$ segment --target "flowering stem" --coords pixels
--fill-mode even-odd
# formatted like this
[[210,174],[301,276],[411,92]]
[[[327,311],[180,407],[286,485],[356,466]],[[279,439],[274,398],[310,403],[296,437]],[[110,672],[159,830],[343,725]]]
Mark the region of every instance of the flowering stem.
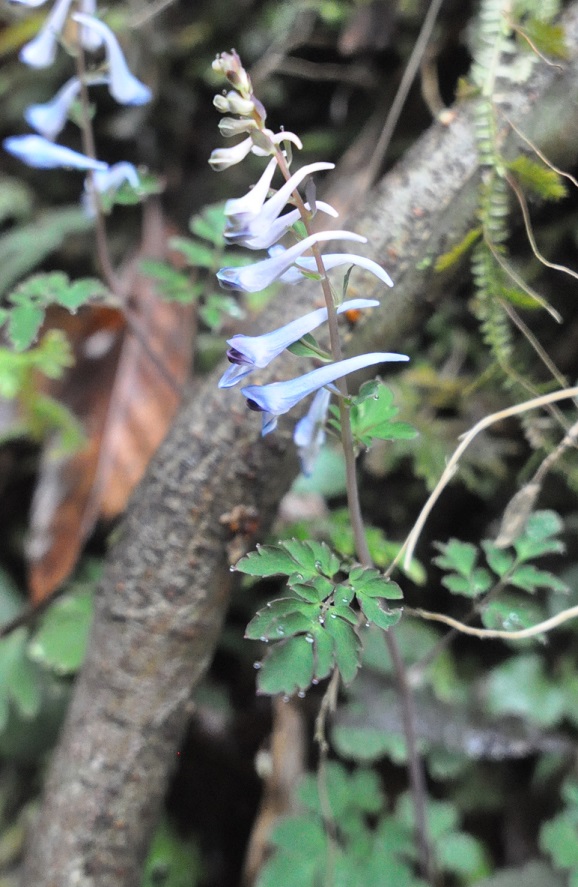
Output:
[[[92,199],[96,210],[96,217],[95,221],[97,254],[103,276],[112,292],[116,294],[119,290],[119,282],[111,260],[106,229],[106,224],[99,194],[94,184],[93,172],[89,170],[87,176]],[[84,50],[79,40],[76,49],[76,63],[77,73],[80,83],[80,98],[82,109],[82,118],[81,135],[84,153],[92,159],[97,159],[96,147],[91,119],[89,111],[90,105],[86,80],[86,68]]]
[[[182,393],[182,387],[156,353],[151,349],[145,333],[131,311],[126,299],[123,295],[118,275],[114,268],[110,254],[105,218],[98,190],[94,184],[93,172],[89,169],[87,176],[92,199],[96,214],[95,219],[96,249],[99,263],[103,277],[112,293],[121,303],[128,328],[138,341],[149,358],[165,381],[175,392],[180,397]],[[96,144],[89,110],[90,105],[86,80],[86,68],[84,50],[79,40],[77,47],[76,58],[77,73],[80,83],[80,100],[82,108],[82,118],[81,135],[84,153],[93,160],[97,160]]]
[[[384,633],[386,645],[393,665],[401,703],[403,727],[408,757],[408,772],[414,805],[416,833],[421,871],[430,884],[434,884],[435,877],[426,820],[426,794],[424,772],[417,746],[415,724],[416,719],[412,693],[408,681],[405,667],[393,629]],[[345,461],[348,510],[355,542],[356,553],[361,564],[366,567],[374,567],[373,562],[367,543],[364,522],[361,510],[357,480],[355,450],[347,403],[348,390],[346,378],[342,377],[336,384],[341,395],[338,399],[342,447]],[[328,313],[328,324],[331,354],[335,362],[343,359],[336,307],[319,245],[315,243],[311,249],[314,256]],[[294,190],[292,197],[299,211],[308,236],[312,233],[310,222],[311,215],[307,210],[299,192]],[[278,148],[276,155],[279,168],[285,179],[289,180],[291,175],[283,153]],[[320,744],[322,762],[327,755],[327,745],[323,738]],[[320,729],[317,734],[321,735],[325,731]]]

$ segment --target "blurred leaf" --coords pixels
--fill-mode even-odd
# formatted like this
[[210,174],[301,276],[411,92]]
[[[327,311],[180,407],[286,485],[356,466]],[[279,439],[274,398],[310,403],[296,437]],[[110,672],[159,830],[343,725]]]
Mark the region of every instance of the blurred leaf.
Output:
[[196,843],[189,838],[182,838],[172,826],[169,820],[165,816],[158,826],[152,841],[147,860],[145,865],[141,887],[197,887],[201,882],[204,874],[200,851]]
[[217,247],[222,247],[224,243],[223,233],[225,225],[224,203],[219,203],[205,207],[201,213],[193,217],[189,223],[189,227],[192,233],[201,238],[207,240]]
[[493,715],[515,715],[543,727],[553,727],[563,718],[565,702],[563,688],[555,681],[550,680],[545,673],[545,664],[538,654],[525,654],[513,657],[490,671],[486,680],[486,701],[489,712]]
[[[568,50],[564,32],[564,28],[560,25],[545,21],[542,19],[534,16],[525,20],[521,29],[522,36],[526,35],[530,41],[530,45],[528,48],[532,51],[537,51],[547,56],[562,59],[568,59]],[[520,43],[524,48],[525,40],[521,40]]]
[[49,255],[63,245],[71,235],[86,232],[94,226],[94,220],[88,218],[85,212],[79,207],[61,207],[43,211],[34,221],[10,230],[0,236],[0,267],[2,267],[2,276],[0,284],[0,295],[4,295],[18,280],[38,266]]
[[178,237],[172,237],[169,242],[169,247],[181,253],[191,267],[197,267],[217,270],[219,256],[215,254],[214,250],[202,244],[186,238]]
[[[483,624],[486,628],[508,631],[516,631],[533,626],[544,618],[543,608],[524,597],[510,593],[502,593],[500,597],[484,605],[481,616]],[[538,641],[541,636],[537,636]]]
[[542,163],[524,155],[520,155],[507,164],[508,169],[513,172],[520,183],[525,189],[531,191],[546,200],[557,200],[566,196],[567,190],[562,178],[559,174]]
[[27,720],[34,718],[40,707],[41,695],[36,666],[29,659],[26,652],[28,633],[25,628],[18,628],[0,640],[0,732],[4,730],[8,722],[9,712],[9,702],[13,703],[22,717]]
[[461,241],[449,251],[439,256],[435,263],[434,267],[436,272],[442,272],[450,268],[458,262],[471,248],[480,238],[482,233],[482,228],[476,228],[469,231]]
[[32,659],[62,675],[76,673],[83,662],[93,613],[93,593],[89,590],[83,590],[78,593],[69,595],[53,603],[44,615],[39,628],[30,642],[28,649]]

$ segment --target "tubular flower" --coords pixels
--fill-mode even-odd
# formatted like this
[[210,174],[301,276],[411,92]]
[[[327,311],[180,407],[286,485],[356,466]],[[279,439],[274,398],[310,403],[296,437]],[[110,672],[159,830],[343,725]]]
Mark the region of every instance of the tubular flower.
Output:
[[48,67],[55,61],[58,39],[64,27],[72,0],[56,0],[52,9],[38,33],[34,38],[21,49],[19,56],[21,61],[31,67],[38,68]]
[[[294,174],[269,200],[265,201],[274,170],[274,160],[269,164],[257,185],[244,197],[234,201],[228,201],[225,208],[227,223],[224,234],[225,239],[253,249],[267,249],[288,231],[299,217],[299,211],[293,211],[279,218],[281,212],[295,190],[310,173],[334,168],[334,164],[321,162],[306,165]],[[319,202],[316,207],[335,217],[339,214],[326,203]]]
[[[271,332],[258,336],[235,335],[226,343],[230,346],[227,352],[227,356],[232,365],[223,375],[218,383],[220,388],[232,387],[256,369],[265,367],[288,347],[326,321],[328,313],[327,308],[320,308]],[[347,301],[337,309],[337,314],[352,310],[358,310],[376,306],[380,303],[375,300],[356,299]]]
[[236,145],[228,148],[215,149],[211,154],[209,161],[210,165],[214,171],[219,172],[224,170],[242,161],[251,151],[253,147],[252,139],[249,137]]
[[373,352],[361,355],[321,367],[294,379],[262,386],[254,385],[241,389],[242,394],[246,397],[248,407],[252,410],[262,412],[262,437],[276,429],[278,416],[286,413],[305,397],[332,383],[350,373],[369,366],[386,362],[410,360],[408,356],[402,354]]
[[28,165],[35,168],[68,168],[82,170],[107,170],[109,165],[104,162],[95,160],[71,149],[57,144],[39,135],[10,136],[3,141],[4,149],[21,160]]
[[336,239],[350,240],[365,243],[367,238],[352,232],[344,231],[323,231],[311,235],[293,246],[268,258],[244,267],[230,267],[221,269],[217,274],[221,286],[226,289],[239,290],[246,292],[258,292],[264,289],[274,281],[282,276],[301,255],[315,244],[324,241]]
[[81,83],[78,77],[73,77],[64,84],[51,100],[45,103],[30,105],[24,112],[24,118],[30,126],[47,139],[53,141],[59,134],[65,125],[70,107],[80,90]]
[[299,138],[294,133],[283,131],[276,134],[266,130],[257,130],[241,142],[229,148],[220,148],[212,151],[209,160],[209,164],[215,172],[219,172],[239,163],[251,152],[259,156],[268,156],[274,153],[275,146],[285,141],[292,142],[301,150],[302,144]]
[[75,13],[72,17],[77,22],[96,32],[104,43],[108,64],[108,76],[109,92],[118,103],[129,105],[140,105],[148,103],[152,96],[151,90],[131,73],[117,39],[111,29],[103,22],[93,16],[80,13]]
[[[356,265],[372,273],[388,286],[392,288],[393,282],[385,270],[376,262],[368,258],[354,254],[323,254],[323,263],[326,270],[331,270],[342,265]],[[317,267],[313,257],[301,257],[298,262],[279,278],[283,283],[295,284],[300,282],[303,278],[305,273],[316,273]]]
[[293,439],[298,451],[302,473],[306,476],[310,476],[313,471],[313,467],[326,438],[325,424],[331,393],[327,388],[321,388],[314,397],[307,413],[296,423],[293,435]]
[[139,177],[136,168],[132,163],[121,161],[103,170],[94,172],[92,178],[92,185],[87,179],[82,199],[84,209],[89,217],[95,216],[97,211],[93,194],[92,187],[100,194],[118,190],[124,182],[128,182],[133,188],[138,188],[140,183]]

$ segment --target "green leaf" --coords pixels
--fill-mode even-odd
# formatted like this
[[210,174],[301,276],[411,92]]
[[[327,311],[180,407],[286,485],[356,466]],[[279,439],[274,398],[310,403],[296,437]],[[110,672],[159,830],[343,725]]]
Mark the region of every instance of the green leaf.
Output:
[[334,585],[330,580],[323,576],[318,576],[305,583],[297,581],[295,577],[289,577],[288,584],[293,592],[305,600],[312,602],[321,602],[330,596],[334,590]]
[[436,846],[436,854],[439,868],[452,873],[472,884],[490,873],[491,869],[489,858],[481,842],[469,834],[462,832],[451,832],[443,836]]
[[334,666],[334,642],[333,638],[320,623],[311,628],[311,634],[314,639],[314,644],[313,648],[314,656],[314,676],[317,682],[329,676]]
[[224,203],[219,203],[206,206],[199,215],[193,216],[189,223],[189,228],[192,233],[201,238],[207,240],[217,247],[224,245],[224,239],[223,235],[225,224]]
[[191,267],[197,267],[210,269],[214,269],[218,268],[220,257],[214,250],[205,245],[183,237],[174,237],[169,240],[169,247],[181,253]]
[[513,571],[509,576],[507,580],[508,584],[525,590],[532,593],[538,588],[547,588],[557,592],[566,593],[570,590],[565,583],[549,571],[541,570],[530,564],[524,564]]
[[435,263],[434,268],[435,272],[442,272],[450,268],[458,262],[471,248],[479,239],[482,233],[482,228],[478,227],[469,231],[461,241],[449,251],[439,256]]
[[108,290],[101,281],[95,278],[83,278],[70,283],[64,288],[54,293],[54,301],[74,313],[80,307],[88,302],[106,298],[109,294]]
[[320,610],[319,605],[300,601],[293,599],[278,599],[268,603],[266,607],[258,612],[248,625],[245,634],[246,639],[261,640],[278,640],[291,635],[308,631],[318,622]]
[[481,543],[484,551],[488,565],[498,577],[502,578],[514,564],[514,558],[511,552],[496,546],[491,541],[485,540]]
[[331,355],[320,346],[312,334],[307,333],[299,340],[288,347],[287,350],[294,355],[304,357],[310,357],[327,361],[331,361]]
[[558,553],[563,553],[565,549],[564,545],[560,540],[552,538],[563,530],[563,524],[559,516],[554,511],[544,510],[534,512],[528,519],[523,533],[514,543],[514,548],[519,560],[524,561],[538,557],[545,554]]
[[352,432],[355,440],[363,446],[369,447],[374,439],[392,440],[411,439],[417,435],[417,431],[405,422],[393,422],[392,419],[398,414],[399,408],[393,404],[394,395],[392,391],[381,382],[377,388],[372,388],[373,393],[369,396],[362,392],[361,398],[353,398],[353,404],[350,410],[350,419]]
[[258,545],[256,551],[251,552],[242,558],[235,566],[235,570],[252,576],[265,577],[280,575],[290,576],[297,571],[298,563],[283,545]]
[[372,623],[385,630],[387,630],[398,622],[401,617],[401,610],[398,609],[393,611],[385,609],[380,605],[379,601],[374,598],[367,597],[358,598],[360,606],[368,622]]
[[303,542],[294,539],[285,541],[281,544],[290,554],[298,565],[299,572],[312,577],[317,574],[321,574],[331,578],[339,571],[341,564],[338,558],[326,544],[310,540]]
[[524,155],[520,155],[506,165],[514,174],[524,188],[547,200],[557,200],[566,196],[567,190],[562,177],[556,172],[540,162]]
[[30,346],[36,338],[44,319],[44,310],[36,305],[23,303],[14,307],[10,312],[8,324],[8,336],[15,349],[18,351],[24,350]]
[[260,872],[256,887],[316,887],[325,867],[327,856],[327,837],[325,829],[317,817],[309,815],[285,817],[275,824],[269,839],[275,850],[273,854],[266,862]]
[[352,625],[340,618],[334,613],[330,613],[325,622],[325,628],[333,638],[335,643],[334,653],[336,664],[346,685],[354,679],[360,664],[360,650],[361,644],[358,636]]
[[303,692],[310,686],[314,673],[314,666],[313,643],[304,635],[300,635],[281,642],[270,649],[258,672],[257,683],[259,693],[273,695],[281,693],[291,695],[299,691]]
[[65,206],[43,212],[31,223],[11,229],[0,237],[0,265],[2,272],[0,283],[0,295],[3,295],[23,277],[39,265],[51,253],[58,248],[73,234],[90,230],[94,225],[94,220],[87,217],[83,209],[77,206],[69,207]]
[[543,658],[536,654],[517,655],[491,670],[486,683],[488,709],[492,715],[516,715],[532,723],[545,727],[554,727],[563,717],[565,704],[564,689],[546,676]]
[[473,571],[469,577],[465,577],[460,575],[451,574],[442,578],[442,584],[452,592],[473,598],[489,590],[493,584],[492,579],[488,571],[482,568],[478,568]]
[[41,690],[37,667],[31,662],[26,653],[26,647],[28,640],[28,631],[24,628],[19,628],[0,640],[0,697],[5,697],[0,720],[8,715],[7,700],[11,700],[15,705],[23,718],[29,720],[35,717],[39,710],[41,702]]
[[83,279],[70,283],[67,275],[61,272],[53,272],[44,274],[38,274],[28,278],[9,294],[8,301],[12,306],[8,313],[8,336],[16,351],[24,351],[33,343],[44,320],[46,308],[52,304],[58,304],[72,311],[76,311],[79,307],[92,299],[104,297],[108,292],[101,282],[92,278]]
[[28,652],[32,659],[62,675],[73,674],[79,669],[83,662],[93,613],[93,593],[89,590],[82,590],[77,593],[71,594],[54,602],[43,617],[39,628],[30,642]]
[[545,823],[542,827],[540,834],[540,848],[551,857],[556,868],[563,869],[573,869],[578,870],[578,821],[575,810],[566,810]]
[[182,838],[171,824],[167,817],[163,817],[155,833],[144,870],[141,887],[198,887],[201,883],[204,874],[200,851],[196,843],[189,838]]
[[502,593],[500,597],[484,606],[481,614],[483,625],[488,628],[509,631],[516,631],[533,626],[541,621],[544,617],[542,608],[526,597],[512,593]]
[[468,597],[475,597],[487,591],[492,587],[493,581],[489,572],[484,568],[475,568],[478,552],[475,546],[469,543],[464,543],[452,538],[448,543],[435,543],[436,547],[443,553],[432,560],[436,565],[448,570],[454,570],[457,574],[452,573],[442,578],[442,584],[453,593],[461,594]]
[[188,275],[178,271],[165,262],[148,259],[143,259],[139,264],[139,268],[142,273],[154,281],[159,296],[168,301],[175,301],[187,304],[196,300],[203,292],[203,284],[194,284]]
[[[333,817],[338,821],[350,813],[358,813],[377,814],[383,808],[384,800],[378,777],[373,771],[365,768],[358,768],[350,774],[343,765],[336,761],[328,761],[323,772],[324,786]],[[320,816],[324,816],[324,807],[320,801],[317,777],[309,775],[302,780],[297,792],[298,801],[305,807]]]
[[331,731],[332,743],[339,754],[344,757],[363,763],[372,763],[381,759],[390,751],[392,736],[381,729],[363,726],[355,727],[343,724],[336,724]]
[[[553,24],[536,17],[532,17],[524,21],[521,31],[522,36],[526,34],[531,44],[529,48],[532,51],[538,51],[544,55],[562,59],[567,59],[569,56],[568,49],[565,38],[564,28],[557,24]],[[521,41],[523,46],[527,41]]]
[[348,581],[357,596],[366,596],[374,598],[397,599],[402,599],[403,595],[402,591],[398,584],[390,580],[373,568],[355,567],[349,573]]
[[442,553],[433,559],[433,563],[439,567],[446,570],[452,570],[465,577],[469,577],[475,565],[477,558],[477,550],[475,546],[469,543],[465,543],[455,539],[451,539],[448,543],[435,543],[436,548]]

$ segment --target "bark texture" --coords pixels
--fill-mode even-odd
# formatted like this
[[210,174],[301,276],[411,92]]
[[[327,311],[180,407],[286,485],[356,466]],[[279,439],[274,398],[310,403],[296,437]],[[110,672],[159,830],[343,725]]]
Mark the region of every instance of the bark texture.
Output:
[[[191,693],[212,657],[229,597],[231,544],[237,554],[265,532],[297,469],[289,434],[290,420],[280,422],[281,430],[263,440],[259,436],[260,417],[247,412],[238,391],[218,392],[215,373],[190,396],[131,502],[118,542],[110,553],[99,593],[86,663],[76,683],[73,700],[46,782],[44,805],[29,843],[22,881],[24,887],[139,887],[142,862],[188,717]],[[452,275],[436,275],[432,268],[435,257],[457,243],[474,222],[479,174],[469,108],[458,108],[450,126],[433,125],[367,199],[350,226],[370,239],[365,252],[388,268],[397,285],[387,293],[356,271],[351,294],[382,297],[382,307],[357,328],[349,351],[402,349],[405,337],[453,284]],[[507,112],[542,149],[558,162],[574,161],[578,142],[578,7],[572,5],[565,19],[571,58],[562,70],[540,64],[529,82],[505,93],[502,104]],[[261,329],[271,329],[309,309],[319,295],[308,285],[285,291],[258,321]],[[226,515],[240,505],[248,516],[247,533],[233,539]],[[294,357],[291,364],[275,363],[261,381],[296,375]]]

